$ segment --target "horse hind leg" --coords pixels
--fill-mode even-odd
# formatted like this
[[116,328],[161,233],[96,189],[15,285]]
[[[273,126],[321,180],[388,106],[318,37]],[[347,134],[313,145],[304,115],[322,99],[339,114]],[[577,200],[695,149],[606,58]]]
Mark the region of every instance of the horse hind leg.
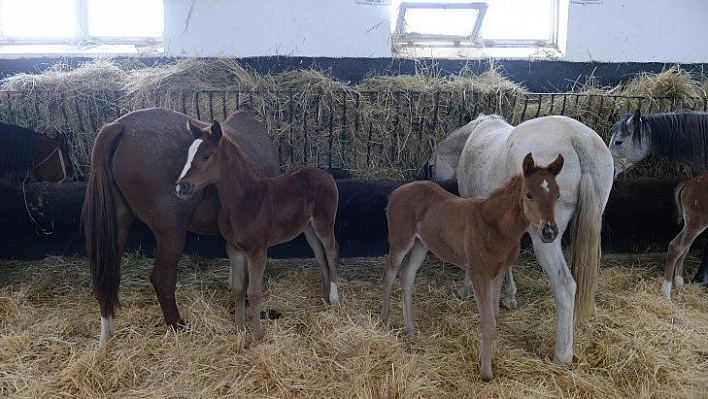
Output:
[[[514,280],[512,270],[510,267],[506,272],[503,284],[504,290],[504,297],[502,301],[504,308],[509,310],[518,308],[518,304],[515,298],[517,291],[517,287]],[[466,298],[473,295],[472,283],[467,271],[465,271],[463,283],[455,292],[455,295],[459,298]]]
[[303,232],[309,245],[312,249],[320,267],[322,279],[324,298],[325,302],[332,304],[338,303],[339,299],[337,284],[337,272],[339,261],[339,247],[334,234],[334,228],[333,224],[324,228],[321,226],[316,226],[313,220],[305,228]]
[[662,294],[666,299],[670,299],[671,291],[672,279],[680,289],[683,285],[683,264],[693,242],[704,229],[697,229],[691,228],[689,220],[687,220],[684,226],[677,236],[669,243],[666,262],[664,270],[664,278],[661,290]]
[[388,323],[390,308],[390,301],[394,283],[397,277],[399,269],[406,258],[409,252],[415,243],[415,238],[411,236],[408,241],[404,243],[399,235],[395,242],[391,242],[386,264],[386,269],[384,275],[382,305],[380,316],[384,324]]
[[417,238],[413,246],[408,253],[408,257],[401,269],[401,281],[403,301],[403,313],[404,325],[408,334],[413,336],[415,332],[412,313],[412,290],[416,274],[423,262],[428,251],[424,244]]

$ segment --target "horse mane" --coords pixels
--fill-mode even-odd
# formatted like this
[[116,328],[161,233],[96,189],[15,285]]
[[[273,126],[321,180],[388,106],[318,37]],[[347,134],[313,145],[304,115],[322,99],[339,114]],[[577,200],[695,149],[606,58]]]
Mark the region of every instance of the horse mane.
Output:
[[34,157],[38,133],[23,127],[0,121],[0,146],[3,155],[0,159],[0,170],[6,171],[29,170],[34,166]]
[[693,168],[699,168],[704,172],[708,167],[708,113],[703,112],[681,111],[682,112],[660,113],[650,114],[643,117],[642,126],[649,129],[644,129],[651,142],[653,152],[658,155],[678,160],[683,160]]

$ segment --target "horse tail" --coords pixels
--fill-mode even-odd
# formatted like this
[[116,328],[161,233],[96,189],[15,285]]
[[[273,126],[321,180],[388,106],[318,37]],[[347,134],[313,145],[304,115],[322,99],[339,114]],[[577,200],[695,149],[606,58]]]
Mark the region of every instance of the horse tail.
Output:
[[[613,178],[612,172],[613,166],[611,156],[608,149],[606,156],[610,173],[606,176],[601,173],[603,159],[596,159],[601,155],[591,149],[587,149],[574,141],[573,145],[580,159],[581,175],[576,210],[571,224],[569,256],[571,272],[577,284],[575,310],[576,320],[581,321],[594,314],[595,294],[598,285],[601,254],[601,238],[603,214],[609,195]],[[606,177],[607,177],[610,183],[600,180]]]
[[115,316],[115,309],[120,306],[118,295],[118,290],[120,282],[120,259],[114,193],[116,187],[113,180],[112,165],[113,155],[123,133],[122,125],[109,124],[102,127],[94,142],[89,175],[81,216],[81,224],[85,237],[86,249],[92,281],[93,293],[100,304],[102,317]]
[[601,196],[597,195],[600,191],[590,173],[583,172],[581,177],[578,201],[576,211],[571,226],[571,244],[570,249],[571,271],[576,281],[577,286],[576,295],[576,320],[582,320],[594,313],[595,292],[598,284],[601,253],[601,239],[602,217],[605,204]]
[[685,187],[685,181],[681,181],[676,187],[674,192],[675,214],[675,221],[677,224],[681,224],[684,222],[683,213],[683,205],[681,200],[681,196],[682,192]]

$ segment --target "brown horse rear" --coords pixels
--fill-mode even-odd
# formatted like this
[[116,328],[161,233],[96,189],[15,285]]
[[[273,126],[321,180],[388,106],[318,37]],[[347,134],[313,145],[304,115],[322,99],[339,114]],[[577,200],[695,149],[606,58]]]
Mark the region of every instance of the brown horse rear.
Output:
[[666,298],[670,299],[672,279],[680,289],[684,285],[683,272],[684,262],[693,242],[708,226],[708,172],[680,182],[675,189],[674,197],[676,209],[676,223],[684,223],[683,228],[669,244],[664,273],[664,280],[662,286],[662,293]]
[[480,352],[481,376],[484,381],[492,379],[491,350],[499,308],[500,289],[505,273],[519,254],[521,237],[531,225],[545,242],[553,242],[559,234],[555,219],[555,205],[560,191],[555,179],[562,167],[564,160],[561,155],[547,167],[536,166],[530,153],[523,160],[523,173],[515,176],[484,199],[460,198],[449,193],[433,182],[421,181],[407,184],[397,189],[391,194],[387,208],[390,247],[384,279],[384,288],[381,317],[384,322],[388,321],[392,288],[400,267],[403,296],[403,319],[408,334],[415,333],[412,318],[412,288],[416,273],[429,250],[441,259],[465,268],[471,278],[474,295],[479,309],[482,334]]
[[[179,199],[174,192],[174,182],[179,174],[184,155],[192,140],[192,135],[186,127],[188,119],[201,127],[209,124],[194,120],[183,114],[161,108],[153,108],[129,113],[102,128],[94,144],[90,173],[82,211],[82,224],[86,239],[86,249],[92,273],[94,293],[100,305],[102,324],[100,343],[106,342],[113,334],[113,319],[119,302],[120,260],[132,222],[137,218],[146,224],[155,235],[157,246],[155,262],[150,278],[161,306],[166,325],[175,327],[182,323],[175,301],[175,290],[177,274],[177,264],[183,253],[187,230],[201,234],[218,234],[217,216],[220,205],[212,185],[189,199]],[[236,112],[225,121],[225,133],[248,148],[247,157],[260,173],[275,175],[279,170],[275,150],[263,125],[246,113]]]

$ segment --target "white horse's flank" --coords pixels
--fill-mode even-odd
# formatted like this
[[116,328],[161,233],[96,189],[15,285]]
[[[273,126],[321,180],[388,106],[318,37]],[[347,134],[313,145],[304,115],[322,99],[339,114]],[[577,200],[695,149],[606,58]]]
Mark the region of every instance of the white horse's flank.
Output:
[[[606,145],[596,132],[574,119],[562,116],[550,116],[533,119],[514,127],[496,115],[482,116],[454,131],[440,143],[432,161],[434,169],[434,179],[440,181],[456,179],[461,197],[482,197],[519,172],[523,157],[531,151],[538,163],[546,164],[551,162],[561,153],[565,159],[565,165],[556,179],[560,189],[560,197],[556,204],[556,219],[560,236],[571,224],[571,269],[567,264],[562,251],[560,239],[545,245],[535,231],[529,230],[536,257],[549,279],[557,310],[556,343],[554,361],[562,364],[569,363],[573,356],[573,318],[581,319],[594,312],[594,293],[597,283],[601,250],[600,239],[602,217],[613,182],[613,159]],[[516,291],[511,270],[506,275],[503,304],[508,308],[516,308]],[[459,296],[468,296],[471,292],[471,284],[466,275],[464,284],[458,291]]]

